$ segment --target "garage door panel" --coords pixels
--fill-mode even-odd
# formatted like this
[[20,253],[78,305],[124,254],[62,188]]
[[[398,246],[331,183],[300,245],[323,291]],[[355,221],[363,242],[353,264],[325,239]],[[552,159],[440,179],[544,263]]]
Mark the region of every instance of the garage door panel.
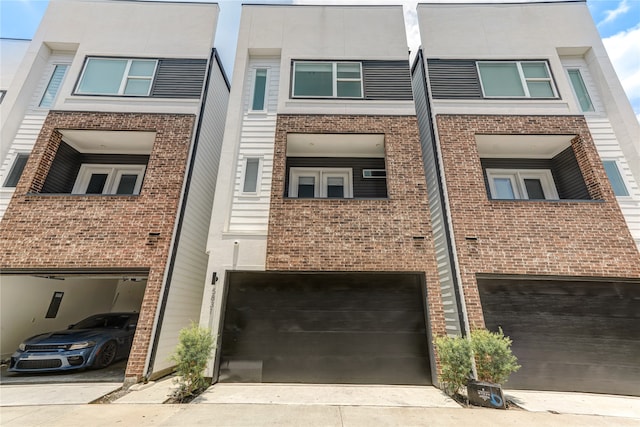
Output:
[[326,331],[358,331],[373,332],[396,331],[401,332],[424,331],[424,316],[422,312],[416,311],[401,311],[381,310],[377,311],[361,310],[301,310],[286,309],[278,310],[256,309],[245,308],[233,310],[229,313],[232,323],[240,330],[252,330],[266,332]]
[[349,383],[369,384],[396,383],[399,377],[405,378],[403,384],[412,385],[426,385],[431,383],[425,373],[429,371],[429,364],[423,358],[405,357],[347,357],[333,356],[331,357],[309,357],[302,359],[298,358],[284,357],[269,359],[264,362],[264,370],[263,381],[268,382],[336,383],[338,384]]
[[551,280],[547,281],[518,279],[479,279],[478,284],[486,327],[491,330],[497,330],[500,325],[505,334],[513,340],[512,348],[522,368],[511,377],[506,387],[530,389],[598,392],[603,393],[640,395],[640,284],[625,282],[596,282]]
[[417,274],[332,273],[328,274],[254,273],[232,273],[230,277],[221,344],[221,381],[307,382],[334,383],[426,384],[431,383],[427,338],[421,280]]
[[485,318],[488,318],[487,325],[489,329],[496,330],[501,326],[506,336],[521,333],[534,333],[543,337],[549,335],[584,337],[591,338],[603,337],[615,338],[623,340],[629,339],[634,340],[640,339],[640,328],[637,327],[638,321],[634,319],[622,318],[610,318],[597,316],[552,315],[541,313],[530,313],[523,309],[515,313],[485,312]]
[[282,333],[274,335],[267,335],[259,333],[226,334],[223,355],[232,358],[237,358],[236,354],[251,359],[267,358],[282,355],[301,357],[324,356],[338,355],[342,356],[375,355],[393,356],[410,354],[428,358],[426,340],[423,334],[410,334],[376,333],[364,334],[360,332],[346,333],[297,332],[299,333]]

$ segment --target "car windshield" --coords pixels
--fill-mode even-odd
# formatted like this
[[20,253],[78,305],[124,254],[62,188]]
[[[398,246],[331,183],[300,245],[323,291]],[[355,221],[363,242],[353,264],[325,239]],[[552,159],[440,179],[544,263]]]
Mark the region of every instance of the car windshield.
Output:
[[71,329],[97,329],[102,328],[121,329],[126,326],[130,316],[126,315],[96,315],[85,319],[74,325],[73,325]]

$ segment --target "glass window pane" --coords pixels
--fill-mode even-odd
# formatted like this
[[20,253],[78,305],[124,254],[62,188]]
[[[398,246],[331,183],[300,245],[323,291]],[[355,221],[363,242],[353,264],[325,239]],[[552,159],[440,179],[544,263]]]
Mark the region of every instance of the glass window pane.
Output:
[[480,74],[484,91],[486,96],[525,96],[520,77],[515,63],[499,63],[491,64],[483,63],[479,64]]
[[127,83],[125,87],[124,94],[131,95],[148,95],[150,86],[151,84],[151,80],[145,79],[128,79]]
[[139,60],[132,60],[131,66],[129,72],[128,76],[147,77],[152,77],[154,72],[156,63],[155,61]]
[[524,179],[524,182],[527,193],[529,199],[534,199],[536,200],[545,199],[545,197],[541,181],[538,179]]
[[245,175],[243,187],[243,192],[248,193],[255,193],[257,190],[257,184],[259,164],[259,158],[248,158],[246,164]]
[[311,198],[315,197],[315,177],[299,177],[298,182],[298,197],[305,198]]
[[580,72],[577,68],[572,70],[568,70],[568,74],[582,111],[585,112],[591,112],[595,111]]
[[337,81],[337,97],[361,97],[361,85],[360,81]]
[[606,173],[611,184],[615,195],[618,196],[629,196],[629,193],[625,184],[615,161],[608,160],[610,161],[603,161]]
[[529,91],[531,97],[554,97],[553,90],[549,81],[528,81],[527,84]]
[[360,64],[356,63],[337,63],[337,77],[339,78],[360,79]]
[[83,77],[78,88],[78,92],[82,93],[99,94],[117,94],[119,90],[127,63],[127,60],[117,60],[97,59],[93,58],[88,60]]
[[102,194],[108,175],[109,174],[92,174],[85,194]]
[[65,74],[68,67],[67,65],[56,65],[54,71],[39,105],[41,107],[46,108],[50,108],[56,96],[62,82]]
[[255,78],[253,98],[252,106],[252,110],[259,111],[264,110],[265,96],[266,85],[267,69],[257,69]]
[[344,198],[344,178],[340,177],[327,177],[327,197],[332,198]]
[[295,63],[295,75],[294,96],[324,96],[329,97],[333,96],[333,72],[331,63]]
[[547,78],[549,77],[545,63],[539,62],[534,62],[526,63],[524,61],[521,65],[525,78]]
[[513,190],[512,185],[511,179],[507,178],[495,178],[493,179],[496,192],[495,198],[500,199],[515,199],[515,195]]
[[116,194],[134,194],[135,185],[138,178],[138,174],[122,174],[120,180],[117,190],[116,189]]
[[8,176],[5,182],[4,187],[16,187],[19,180],[26,165],[29,155],[25,154],[18,154],[15,160]]

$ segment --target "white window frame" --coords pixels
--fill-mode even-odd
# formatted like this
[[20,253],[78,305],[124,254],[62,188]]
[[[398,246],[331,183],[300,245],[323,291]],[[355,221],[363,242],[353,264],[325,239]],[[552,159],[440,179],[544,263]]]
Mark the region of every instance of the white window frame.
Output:
[[542,186],[543,192],[546,200],[558,200],[559,198],[551,171],[547,169],[486,169],[487,178],[492,199],[503,200],[513,200],[511,199],[498,199],[494,179],[501,178],[507,178],[511,180],[513,190],[515,198],[514,200],[527,200],[529,199],[524,181],[526,179],[536,179],[540,181]]
[[[252,81],[250,94],[249,101],[249,106],[248,110],[252,113],[265,113],[268,111],[269,91],[269,85],[271,72],[270,67],[257,66],[252,68]],[[257,73],[258,70],[266,70],[266,76],[264,94],[264,98],[263,109],[259,110],[253,109],[254,98],[255,94]]]
[[[2,188],[15,189],[23,173],[29,158],[30,154],[29,152],[16,152],[13,156],[13,158],[11,162],[11,166],[8,171],[7,175],[3,179]],[[19,175],[17,176],[16,185],[8,185],[10,179],[13,175],[17,174],[17,164],[19,159],[26,158],[25,164],[20,171]]]
[[[592,115],[598,112],[594,99],[587,86],[587,81],[585,73],[583,67],[577,66],[566,66],[565,71],[568,82],[579,110],[585,115]],[[584,111],[580,103],[578,95],[569,74],[570,71],[577,71],[579,75],[585,90],[591,104],[592,110]]]
[[[622,166],[618,160],[613,158],[602,158],[601,160],[603,163],[603,168],[605,162],[613,162],[615,165],[622,182],[622,185],[626,188],[627,195],[616,195],[614,190],[614,194],[617,199],[631,199],[632,197],[631,187],[628,182],[623,172]],[[605,173],[609,181],[613,192],[613,184],[610,179],[607,173],[605,168]]]
[[[558,99],[558,94],[552,74],[548,62],[543,60],[524,60],[522,61],[476,61],[476,66],[478,78],[481,86],[483,97],[491,99],[494,98],[498,99],[502,98],[507,99],[522,99],[529,98],[545,100],[546,99]],[[520,78],[520,82],[525,94],[524,96],[506,95],[486,95],[480,69],[481,64],[515,64]],[[553,93],[553,97],[534,97],[530,95],[529,89],[527,83],[528,81],[535,82],[549,82]],[[523,62],[524,64],[539,63],[544,64],[548,77],[544,78],[526,78],[522,66]]]
[[[259,196],[261,187],[262,175],[262,171],[264,162],[264,158],[259,156],[246,156],[242,161],[242,172],[240,186],[239,190],[241,195],[246,196]],[[258,162],[258,167],[256,179],[256,192],[245,192],[244,189],[246,177],[248,160],[257,158]]]
[[116,164],[82,164],[71,194],[86,194],[87,188],[90,182],[92,174],[108,174],[107,179],[104,186],[102,195],[115,195],[122,175],[125,174],[137,174],[138,177],[132,194],[123,194],[120,196],[139,195],[146,168],[146,165],[134,164],[130,165]]
[[[291,91],[291,98],[300,98],[304,99],[307,98],[330,99],[363,99],[364,97],[363,77],[362,62],[354,61],[311,61],[298,60],[294,61]],[[297,95],[294,93],[296,80],[296,70],[297,64],[308,64],[306,63],[315,64],[332,64],[332,96],[322,95],[315,96],[311,95]],[[350,82],[360,81],[360,97],[348,97],[338,96],[337,89],[338,81]],[[337,68],[338,64],[358,64],[360,73],[360,79],[350,78],[338,78],[337,73]]]
[[[104,57],[88,57],[84,64],[82,72],[77,84],[75,94],[80,95],[120,96],[143,97],[149,96],[153,85],[158,65],[158,59],[138,58],[122,58],[114,57],[110,58]],[[117,93],[107,93],[81,92],[80,88],[90,61],[95,59],[96,60],[119,61],[127,61],[121,80],[119,88]],[[130,76],[129,74],[131,67],[133,61],[148,62],[154,62],[154,69],[150,76]],[[150,82],[148,90],[146,94],[125,94],[124,91],[129,79],[137,80],[149,80]]]
[[[60,91],[64,83],[65,78],[68,71],[71,65],[67,63],[55,63],[51,72],[48,80],[43,92],[40,97],[37,108],[45,110],[49,110],[54,105]],[[42,106],[43,101],[46,94],[51,84],[53,78],[58,67],[66,67],[62,75],[60,83],[51,101],[51,106]]]
[[314,190],[314,198],[327,198],[327,186],[328,178],[333,177],[340,177],[344,179],[344,199],[353,198],[353,189],[352,168],[323,168],[301,167],[291,167],[290,170],[288,195],[292,198],[298,198],[298,185],[300,177],[314,176],[316,184]]

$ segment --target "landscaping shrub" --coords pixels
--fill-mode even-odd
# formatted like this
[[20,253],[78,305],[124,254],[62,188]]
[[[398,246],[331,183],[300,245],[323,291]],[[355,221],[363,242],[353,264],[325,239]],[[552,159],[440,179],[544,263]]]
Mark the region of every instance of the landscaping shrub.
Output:
[[502,329],[497,332],[491,332],[485,329],[478,329],[471,332],[471,347],[475,358],[478,380],[499,384],[504,384],[508,379],[511,373],[515,372],[521,367],[517,363],[517,358],[512,354],[511,347],[512,342],[510,338],[504,336]]
[[204,375],[204,371],[211,356],[211,352],[213,348],[213,337],[210,330],[192,323],[190,327],[182,329],[179,334],[179,343],[171,359],[177,363],[176,372],[178,376],[177,381],[179,387],[175,394],[176,400],[182,400],[204,389],[209,385]]
[[441,373],[440,380],[446,393],[453,396],[458,393],[467,383],[471,369],[471,361],[470,357],[471,347],[469,340],[461,337],[454,337],[444,336],[435,338],[435,343],[441,367]]

